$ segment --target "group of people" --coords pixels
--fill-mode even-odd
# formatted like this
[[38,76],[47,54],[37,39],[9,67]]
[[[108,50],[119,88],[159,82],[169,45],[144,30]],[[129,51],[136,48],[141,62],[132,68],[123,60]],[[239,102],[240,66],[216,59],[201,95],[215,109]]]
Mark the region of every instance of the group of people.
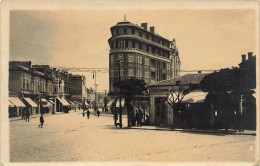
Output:
[[[85,110],[88,110],[86,112],[88,120],[90,117],[90,111],[88,107],[85,109],[83,109],[82,115],[84,118],[85,114]],[[98,109],[96,110],[95,111],[99,119],[100,114],[100,111]]]
[[29,122],[30,114],[30,113],[29,109],[23,109],[22,112],[22,118],[20,119],[25,120],[27,121],[25,122]]
[[135,116],[133,111],[132,110],[130,117],[131,121],[130,122],[130,126],[137,126],[138,128],[138,126],[142,127],[142,124],[143,114],[141,110],[139,110],[139,112],[136,110]]

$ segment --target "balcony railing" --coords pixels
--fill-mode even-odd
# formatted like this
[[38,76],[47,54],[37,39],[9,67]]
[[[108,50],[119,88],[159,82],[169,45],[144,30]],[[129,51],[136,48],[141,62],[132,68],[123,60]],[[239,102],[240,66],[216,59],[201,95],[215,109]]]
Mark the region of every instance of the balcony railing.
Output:
[[154,54],[150,52],[145,51],[137,48],[113,48],[115,49],[110,49],[110,53],[121,52],[125,51],[134,52],[138,52],[148,55],[146,56],[151,56],[151,57],[164,60],[169,61],[170,61],[170,58],[163,57],[158,55],[159,54]]
[[132,34],[123,34],[121,35],[115,36],[112,38],[123,38],[128,37],[138,39],[142,41],[158,47],[162,48],[166,50],[170,51],[172,50],[168,47],[163,45],[150,40],[143,37],[138,36],[140,35]]

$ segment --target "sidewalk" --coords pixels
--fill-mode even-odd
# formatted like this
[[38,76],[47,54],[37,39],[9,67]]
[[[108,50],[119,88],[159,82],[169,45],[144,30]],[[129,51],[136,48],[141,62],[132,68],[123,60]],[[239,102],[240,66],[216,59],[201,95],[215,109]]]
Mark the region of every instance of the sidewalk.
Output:
[[175,129],[168,127],[170,128],[165,127],[153,126],[144,126],[140,127],[129,127],[131,128],[126,127],[123,129],[128,129],[151,130],[168,131],[178,131],[183,132],[198,133],[213,134],[234,135],[251,135],[256,136],[256,131],[250,130],[244,130],[244,132],[240,132],[236,131],[236,132],[232,129],[227,130],[229,131],[225,131],[225,129],[215,129],[217,130],[211,129],[194,129],[196,128],[190,129]]
[[[50,113],[46,114],[43,115],[45,116],[50,116],[55,115],[68,114],[68,113],[61,112],[57,112],[54,114]],[[16,121],[17,121],[21,120],[21,116],[17,116],[19,117],[15,117],[9,118],[9,122]],[[30,115],[30,119],[33,118],[39,118],[41,114],[32,114],[34,115]],[[71,110],[70,109],[69,114],[71,113],[78,113],[83,110],[78,110],[78,108],[76,112],[74,111],[76,110]]]

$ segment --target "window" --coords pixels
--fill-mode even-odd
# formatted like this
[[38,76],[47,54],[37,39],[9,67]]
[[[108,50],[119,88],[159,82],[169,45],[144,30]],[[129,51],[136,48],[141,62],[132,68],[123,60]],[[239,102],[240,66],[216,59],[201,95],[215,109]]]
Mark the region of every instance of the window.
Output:
[[25,89],[25,79],[23,79],[23,89]]
[[149,65],[149,58],[145,58],[145,65]]
[[142,77],[142,70],[139,70],[139,77]]
[[167,70],[170,70],[170,63],[167,63]]
[[149,78],[149,72],[145,72],[145,78]]
[[149,35],[146,35],[146,39],[150,40],[149,39]]
[[114,29],[114,35],[117,35],[117,29]]
[[128,41],[128,48],[132,48],[132,41]]
[[133,55],[128,55],[128,62],[133,62]]
[[112,68],[110,72],[112,78],[113,76],[114,78],[114,70]]
[[124,28],[124,34],[127,34],[127,28]]
[[133,73],[133,69],[129,69],[128,72],[129,77],[130,76],[134,76]]
[[137,56],[137,63],[142,64],[142,56],[138,55],[140,56]]
[[139,36],[142,37],[142,32],[139,32]]
[[135,29],[133,27],[131,30],[132,35],[133,34],[135,34]]
[[125,48],[125,41],[119,41],[119,48]]
[[123,34],[123,28],[119,28],[119,34]]
[[124,69],[122,68],[120,68],[120,75],[121,77],[124,76]]

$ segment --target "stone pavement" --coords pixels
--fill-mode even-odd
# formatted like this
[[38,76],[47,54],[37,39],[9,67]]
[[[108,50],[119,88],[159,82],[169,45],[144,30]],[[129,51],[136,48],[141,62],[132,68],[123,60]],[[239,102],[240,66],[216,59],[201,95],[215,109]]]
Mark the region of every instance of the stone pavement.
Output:
[[[94,161],[105,162],[125,162],[123,161],[136,162],[187,162],[191,161],[196,162],[214,162],[218,161],[223,162],[231,161],[236,162],[253,162],[255,158],[255,141],[256,137],[251,135],[232,135],[199,133],[163,130],[154,130],[157,128],[150,126],[139,127],[131,129],[125,128],[117,130],[113,124],[113,115],[102,114],[99,118],[91,111],[90,119],[82,116],[82,111],[72,112],[68,114],[63,113],[56,116],[45,116],[44,128],[39,128],[39,118],[32,118],[29,123],[19,120],[10,122],[10,158],[11,162],[46,162],[50,161],[55,162],[79,161],[90,162]],[[126,128],[127,118],[123,115],[123,124]]]

